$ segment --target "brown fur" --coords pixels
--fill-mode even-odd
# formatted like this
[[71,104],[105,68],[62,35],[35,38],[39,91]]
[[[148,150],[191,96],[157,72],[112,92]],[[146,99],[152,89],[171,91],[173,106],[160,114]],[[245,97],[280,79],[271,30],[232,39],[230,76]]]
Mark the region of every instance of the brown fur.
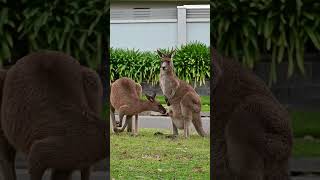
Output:
[[[10,145],[11,151],[7,161],[10,167],[14,164],[15,150],[24,152],[27,156],[28,160],[28,167],[31,180],[41,180],[43,174],[46,169],[53,168],[53,173],[51,179],[69,179],[71,174],[75,170],[81,170],[83,179],[89,179],[90,173],[90,166],[106,157],[108,142],[106,142],[107,137],[107,123],[98,118],[101,112],[102,87],[98,75],[93,71],[81,66],[76,60],[69,56],[62,53],[51,51],[45,51],[31,54],[22,58],[7,72],[2,93],[1,124],[3,132]],[[9,180],[15,179],[7,176]],[[2,154],[4,149],[2,146],[1,152]]]
[[213,71],[214,75],[211,87],[212,111],[214,115],[212,119],[212,133],[211,142],[213,146],[212,161],[213,172],[212,170],[213,179],[220,180],[285,180],[289,179],[288,170],[288,160],[291,154],[292,142],[292,133],[289,115],[287,111],[277,100],[262,80],[261,80],[250,71],[242,67],[238,62],[218,55],[215,49],[212,48],[213,62]]
[[[14,162],[15,154],[15,150],[9,143],[3,132],[1,126],[1,122],[0,125],[0,179],[16,180],[15,165],[15,160]],[[4,81],[5,80],[6,70],[0,70],[0,102],[2,102],[2,93]]]
[[[130,78],[122,77],[114,82],[111,86],[111,93],[110,98],[111,106],[110,111],[113,127],[114,132],[120,132],[124,130],[128,124],[129,126],[127,131],[131,131],[132,125],[132,116],[135,116],[135,126],[133,129],[133,133],[135,136],[138,132],[138,114],[144,111],[155,111],[163,113],[167,113],[165,109],[159,102],[155,100],[155,94],[152,96],[147,96],[148,100],[146,101],[140,99],[142,92],[142,87]],[[122,127],[122,119],[126,114],[126,123],[120,131],[116,126],[115,111],[116,109],[119,113],[119,126]]]
[[201,102],[200,97],[192,87],[188,84],[177,77],[174,71],[173,64],[171,57],[174,51],[168,54],[164,54],[158,51],[158,53],[162,60],[161,64],[160,77],[160,86],[164,95],[167,99],[168,102],[171,106],[171,111],[168,113],[172,120],[173,130],[173,135],[176,136],[178,135],[178,129],[184,129],[184,136],[187,137],[189,136],[189,127],[192,122],[196,130],[201,137],[206,135],[203,129],[202,125],[200,112],[201,110]]

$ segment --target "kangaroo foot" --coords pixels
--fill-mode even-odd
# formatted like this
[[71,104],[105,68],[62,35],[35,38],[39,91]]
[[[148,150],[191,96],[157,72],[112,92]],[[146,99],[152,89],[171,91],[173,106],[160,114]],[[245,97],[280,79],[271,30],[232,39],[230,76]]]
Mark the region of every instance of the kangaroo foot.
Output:
[[113,131],[117,134],[121,132],[121,130],[117,128],[113,128]]

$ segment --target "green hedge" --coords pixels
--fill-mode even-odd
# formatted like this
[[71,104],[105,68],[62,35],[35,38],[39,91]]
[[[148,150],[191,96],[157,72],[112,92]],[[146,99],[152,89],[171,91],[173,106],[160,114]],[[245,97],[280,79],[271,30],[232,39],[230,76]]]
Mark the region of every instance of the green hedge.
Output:
[[[110,79],[112,81],[117,79],[120,77],[129,77],[140,83],[143,81],[145,81],[154,85],[159,82],[160,66],[160,59],[156,52],[143,52],[138,50],[126,49],[119,49],[111,48],[110,53],[110,72],[111,70]],[[177,48],[173,59],[175,70],[178,77],[188,82],[194,82],[194,86],[205,84],[205,80],[209,78],[210,74],[210,53],[209,49],[206,45],[199,42],[192,42],[194,43],[187,44]],[[169,51],[169,49],[161,49],[161,51]]]
[[211,44],[216,47],[219,51],[225,55],[231,56],[242,61],[242,63],[252,68],[259,59],[260,54],[271,54],[271,69],[269,85],[276,82],[276,65],[284,60],[288,60],[288,77],[291,77],[296,67],[304,74],[304,53],[306,44],[312,44],[320,51],[320,2],[316,0],[297,0],[293,1],[289,0],[225,0],[223,1],[211,1]]
[[101,44],[107,40],[102,39],[103,35],[106,31],[108,24],[109,0],[93,0],[89,1],[85,0],[70,1],[58,0],[53,1],[29,0],[22,0],[13,2],[5,0],[0,0],[0,8],[0,58],[1,62],[6,61],[14,55],[14,51],[20,51],[15,46],[22,41],[27,43],[28,48],[28,52],[43,49],[59,50],[67,53],[82,61],[89,66],[96,69],[101,60],[103,46]]

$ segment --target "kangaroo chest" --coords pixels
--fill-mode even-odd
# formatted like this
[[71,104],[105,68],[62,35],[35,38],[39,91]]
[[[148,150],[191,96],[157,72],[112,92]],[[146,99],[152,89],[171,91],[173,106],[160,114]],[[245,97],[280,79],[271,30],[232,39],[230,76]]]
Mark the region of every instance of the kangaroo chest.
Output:
[[164,95],[168,98],[172,98],[172,97],[174,94],[178,84],[177,84],[176,80],[169,77],[165,75],[160,75],[160,87]]

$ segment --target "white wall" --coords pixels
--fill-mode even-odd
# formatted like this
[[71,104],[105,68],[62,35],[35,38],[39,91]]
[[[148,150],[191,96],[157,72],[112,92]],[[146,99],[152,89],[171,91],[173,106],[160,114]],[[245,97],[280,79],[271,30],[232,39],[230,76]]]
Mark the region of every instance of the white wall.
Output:
[[[137,6],[133,4],[117,5],[111,5],[111,14],[110,39],[111,47],[118,48],[138,49],[143,51],[150,50],[155,50],[158,48],[169,48],[174,47],[193,41],[201,41],[209,46],[210,38],[210,24],[209,26],[210,19],[209,8],[203,8],[199,11],[191,9],[188,7],[178,7],[174,4],[165,4],[145,3],[147,4]],[[151,8],[149,9],[132,9],[137,7],[142,8]],[[181,16],[181,12],[186,14]]]
[[138,49],[145,51],[148,50],[155,50],[158,48],[165,48],[173,46],[177,43],[176,35],[177,27],[177,23],[163,23],[148,23],[114,24],[111,25],[111,34],[110,39],[111,47],[121,48]]
[[202,42],[209,46],[210,44],[210,24],[207,22],[188,22],[187,25],[187,42],[198,41]]

